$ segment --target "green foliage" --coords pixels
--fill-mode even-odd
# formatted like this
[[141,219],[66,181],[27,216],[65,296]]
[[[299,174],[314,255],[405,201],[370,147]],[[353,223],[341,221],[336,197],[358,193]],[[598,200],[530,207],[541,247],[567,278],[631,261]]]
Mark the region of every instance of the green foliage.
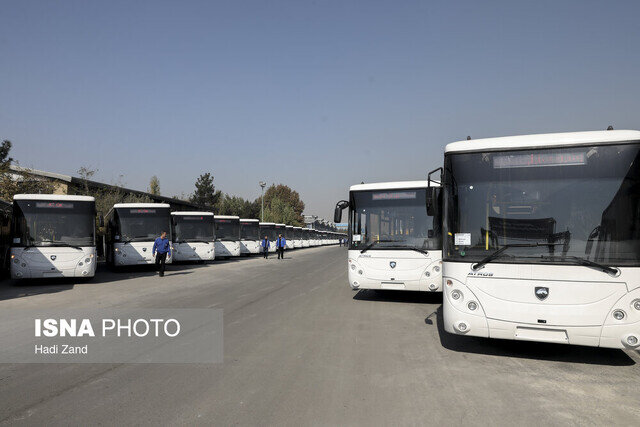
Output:
[[[304,226],[304,218],[302,214],[306,205],[302,201],[298,192],[283,184],[277,185],[271,185],[264,194],[265,217],[265,221],[270,222],[278,222],[296,226]],[[268,218],[287,218],[287,221],[280,220],[276,221]],[[269,216],[266,215],[269,211]]]
[[156,177],[155,175],[151,177],[149,185],[149,189],[148,192],[153,195],[159,195],[161,194],[160,189],[160,182],[157,176]]
[[288,225],[301,226],[302,224],[298,219],[298,215],[291,204],[277,197],[272,199],[271,198],[269,205],[266,204],[266,197],[265,200],[264,221],[267,222],[283,223]]
[[10,165],[13,160],[9,155],[10,149],[11,151],[12,143],[8,140],[4,140],[0,146],[0,173],[6,173]]
[[190,198],[190,202],[201,206],[205,206],[213,209],[218,203],[222,196],[222,192],[215,189],[213,176],[209,173],[206,173],[199,176],[195,183],[196,189]]
[[231,196],[225,193],[220,199],[214,211],[217,215],[236,215],[242,218],[252,218],[257,219],[259,218],[260,210],[259,200],[252,202],[241,197],[237,196]]

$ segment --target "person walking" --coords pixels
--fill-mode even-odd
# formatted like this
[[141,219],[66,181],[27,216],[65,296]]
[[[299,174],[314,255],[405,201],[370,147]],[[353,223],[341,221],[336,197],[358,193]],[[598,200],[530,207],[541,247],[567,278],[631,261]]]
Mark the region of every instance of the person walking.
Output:
[[152,256],[155,256],[155,261],[156,269],[158,269],[160,278],[164,276],[165,269],[165,265],[167,257],[171,257],[171,246],[169,241],[167,238],[167,231],[162,231],[160,236],[155,241],[153,245],[152,252]]
[[280,234],[277,240],[276,245],[276,250],[278,254],[278,259],[283,259],[284,257],[284,252],[286,245],[286,239]]
[[267,259],[270,246],[270,242],[269,241],[268,236],[265,236],[263,240],[261,241],[261,245],[263,252],[264,258]]

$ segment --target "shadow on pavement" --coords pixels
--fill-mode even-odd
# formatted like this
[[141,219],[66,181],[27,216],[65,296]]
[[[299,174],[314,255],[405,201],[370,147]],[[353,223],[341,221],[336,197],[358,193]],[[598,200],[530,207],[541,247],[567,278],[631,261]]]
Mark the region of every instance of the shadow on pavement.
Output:
[[548,361],[617,366],[633,366],[636,362],[622,350],[606,348],[578,346],[572,345],[510,340],[483,338],[450,334],[443,329],[442,305],[437,311],[425,319],[425,324],[432,325],[435,317],[441,344],[444,348],[452,351],[506,357],[522,358]]
[[442,292],[427,292],[409,291],[375,290],[367,289],[365,290],[360,290],[354,295],[353,299],[355,300],[388,302],[401,303],[436,304],[442,304]]

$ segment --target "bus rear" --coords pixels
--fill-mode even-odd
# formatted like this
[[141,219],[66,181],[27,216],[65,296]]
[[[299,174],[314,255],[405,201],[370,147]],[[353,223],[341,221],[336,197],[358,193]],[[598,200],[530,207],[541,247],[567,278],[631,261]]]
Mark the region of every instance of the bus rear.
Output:
[[348,207],[349,222],[348,278],[350,287],[355,290],[361,289],[423,291],[441,291],[442,284],[441,273],[441,257],[442,251],[441,222],[437,212],[428,212],[427,203],[428,183],[424,181],[409,181],[355,185],[350,188],[349,201],[339,202],[336,210],[335,223],[341,222],[341,210]]
[[601,131],[509,137],[451,143],[446,147],[444,170],[444,273],[445,289],[443,301],[444,330],[453,334],[517,340],[549,342],[618,348],[639,348],[640,334],[640,131]]
[[20,194],[14,196],[12,215],[12,236],[9,260],[11,278],[18,279],[73,277],[94,277],[97,263],[95,237],[96,223],[96,212],[94,197],[42,194]]

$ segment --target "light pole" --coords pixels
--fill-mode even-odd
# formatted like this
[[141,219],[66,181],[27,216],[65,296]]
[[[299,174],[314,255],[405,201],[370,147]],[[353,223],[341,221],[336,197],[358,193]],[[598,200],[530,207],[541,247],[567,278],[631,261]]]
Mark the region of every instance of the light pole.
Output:
[[259,184],[262,190],[261,201],[261,222],[264,222],[264,189],[266,185],[266,182],[262,181],[260,181]]

